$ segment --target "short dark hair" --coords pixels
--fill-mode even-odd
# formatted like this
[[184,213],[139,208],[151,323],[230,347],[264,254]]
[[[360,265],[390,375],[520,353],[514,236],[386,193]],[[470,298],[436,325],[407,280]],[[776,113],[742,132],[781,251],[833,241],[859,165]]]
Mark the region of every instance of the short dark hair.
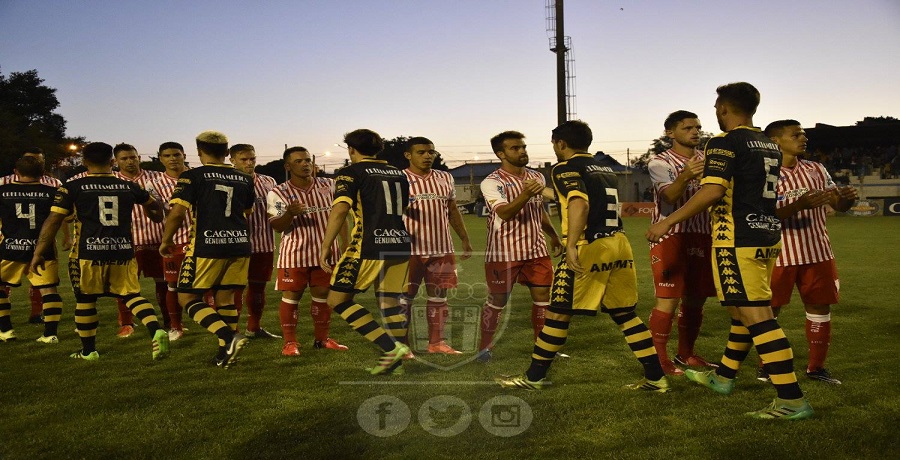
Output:
[[517,131],[504,131],[491,138],[490,142],[492,149],[495,154],[503,151],[503,144],[505,140],[512,139],[524,139],[525,135]]
[[383,140],[379,134],[369,129],[358,129],[345,134],[344,139],[344,143],[356,150],[361,154],[365,156],[375,156],[383,150]]
[[696,114],[688,111],[682,110],[678,110],[668,115],[664,122],[664,129],[667,131],[674,129],[680,122],[686,119],[695,119],[699,117]]
[[777,137],[782,135],[785,128],[791,126],[802,126],[799,121],[791,119],[785,119],[783,120],[779,120],[772,122],[765,127],[764,134],[768,137]]
[[288,148],[284,150],[283,157],[284,160],[287,160],[292,153],[299,152],[304,152],[309,153],[308,149],[304,147],[300,146],[294,146]]
[[592,132],[588,124],[580,120],[568,120],[552,130],[551,138],[554,140],[562,140],[566,142],[571,149],[586,151],[589,147],[593,140]]
[[41,148],[37,147],[28,147],[30,148],[26,148],[23,154],[31,154],[42,155],[45,153],[44,152]]
[[137,152],[137,149],[132,145],[125,143],[120,143],[115,146],[114,145],[113,152],[114,156],[117,156],[120,152],[127,151],[133,151]]
[[716,90],[719,101],[727,103],[734,109],[742,114],[750,116],[754,115],[759,104],[760,100],[760,93],[754,86],[746,82],[736,82],[719,86]]
[[228,139],[223,133],[215,131],[204,131],[197,136],[196,141],[196,145],[199,150],[209,155],[211,155],[217,158],[224,158],[228,153]]
[[84,146],[82,150],[83,160],[84,162],[94,166],[100,166],[109,163],[113,157],[113,148],[111,145],[101,142],[91,142]]
[[177,149],[184,153],[184,149],[181,143],[171,141],[161,143],[158,149],[158,154],[164,150],[171,149]]
[[32,156],[22,156],[15,163],[15,167],[16,171],[19,175],[34,178],[38,178],[42,176],[44,172],[44,164],[38,159]]
[[245,151],[251,151],[255,153],[255,147],[249,144],[233,144],[229,149],[229,153],[232,158],[239,153]]
[[432,141],[424,137],[419,136],[410,138],[406,141],[405,152],[411,152],[414,145],[423,145],[427,144],[434,145]]

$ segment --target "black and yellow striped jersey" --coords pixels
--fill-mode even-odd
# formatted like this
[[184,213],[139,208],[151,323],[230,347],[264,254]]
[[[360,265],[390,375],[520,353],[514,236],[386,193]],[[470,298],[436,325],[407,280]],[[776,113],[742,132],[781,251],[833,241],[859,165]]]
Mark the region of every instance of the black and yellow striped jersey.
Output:
[[776,207],[776,185],[778,180],[782,155],[777,145],[755,127],[740,126],[730,131],[717,135],[708,141],[705,152],[706,156],[702,184],[717,184],[726,188],[726,194],[710,209],[713,246],[740,247],[766,247],[776,245],[781,239],[781,224],[775,213]]
[[[37,239],[43,223],[49,216],[57,188],[36,182],[27,183],[19,182],[14,182],[0,186],[0,223],[2,223],[2,242],[0,242],[0,259],[5,260],[24,262],[30,262],[34,254]],[[52,245],[43,255],[46,260],[55,260],[55,245]]]
[[91,174],[65,183],[57,191],[51,211],[65,215],[74,214],[74,234],[76,242],[69,257],[86,260],[120,261],[133,259],[134,255],[131,231],[132,221],[132,211],[134,206],[148,203],[153,200],[148,192],[135,183],[123,180],[111,174]]
[[600,165],[591,154],[575,154],[567,160],[556,164],[552,169],[551,176],[552,182],[561,206],[560,214],[562,221],[562,235],[565,241],[568,230],[568,205],[571,198],[580,197],[587,200],[589,204],[589,210],[586,227],[578,244],[590,243],[597,239],[610,236],[623,230],[618,208],[617,178],[611,168]]
[[186,254],[204,258],[217,258],[250,257],[251,247],[247,214],[251,213],[255,200],[254,186],[252,177],[235,169],[231,165],[217,164],[208,164],[203,166],[187,170],[180,175],[169,203],[188,207],[192,216],[191,232]]
[[355,221],[348,247],[345,254],[358,258],[379,260],[408,258],[411,251],[411,240],[402,218],[403,214],[409,203],[409,184],[403,172],[381,160],[366,159],[340,169],[335,180],[335,195],[334,204],[345,202],[349,204]]

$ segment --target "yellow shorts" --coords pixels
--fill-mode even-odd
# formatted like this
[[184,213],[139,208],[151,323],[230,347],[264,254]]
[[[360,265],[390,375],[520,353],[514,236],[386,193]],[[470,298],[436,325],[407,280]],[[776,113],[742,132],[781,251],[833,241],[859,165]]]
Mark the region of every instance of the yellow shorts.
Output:
[[2,260],[0,263],[0,285],[20,286],[22,277],[26,277],[34,288],[54,287],[59,285],[58,262],[55,260],[49,260],[44,262],[44,270],[40,274],[36,275],[29,270],[30,263],[16,261]]
[[718,298],[723,306],[770,306],[772,297],[770,282],[775,263],[781,251],[781,243],[770,247],[713,247],[713,273]]
[[249,257],[217,258],[203,258],[187,255],[182,262],[176,289],[181,292],[200,294],[210,289],[218,290],[242,288],[246,286],[248,278],[249,262]]
[[331,280],[331,290],[348,293],[363,292],[374,284],[376,294],[398,295],[405,291],[408,277],[408,260],[404,259],[378,260],[354,258],[343,256],[335,267]]
[[69,274],[72,286],[76,294],[97,295],[109,295],[120,296],[140,294],[140,285],[138,279],[137,263],[135,259],[124,261],[109,261],[78,259],[69,259]]
[[591,243],[578,247],[578,258],[584,272],[578,275],[568,268],[565,258],[557,265],[551,290],[551,302],[550,311],[565,314],[596,315],[598,310],[604,311],[633,307],[638,301],[636,272],[634,266],[632,249],[624,233],[620,232],[608,237],[598,239]]

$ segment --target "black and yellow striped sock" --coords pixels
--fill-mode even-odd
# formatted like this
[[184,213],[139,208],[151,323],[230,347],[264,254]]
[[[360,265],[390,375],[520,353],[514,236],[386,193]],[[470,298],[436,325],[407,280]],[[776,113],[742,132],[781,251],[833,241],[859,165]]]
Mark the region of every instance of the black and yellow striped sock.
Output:
[[225,324],[229,327],[231,331],[236,333],[238,330],[239,315],[236,306],[232,304],[233,305],[225,305],[218,307],[217,312],[220,317]]
[[58,326],[62,313],[62,301],[61,296],[57,293],[50,293],[42,296],[42,304],[43,302],[42,312],[44,319],[44,336],[46,337],[53,336],[58,334]]
[[0,289],[0,331],[4,332],[8,331],[12,329],[11,314],[11,305],[7,294],[4,289]]
[[652,341],[652,336],[649,330],[635,312],[634,307],[624,309],[609,310],[608,313],[612,319],[619,327],[622,332],[629,347],[639,362],[643,365],[645,377],[651,381],[656,381],[665,376],[660,364],[659,359]]
[[186,310],[189,316],[196,322],[218,337],[220,346],[224,346],[224,344],[230,343],[234,336],[234,334],[227,324],[222,319],[219,314],[201,299],[196,299],[186,304]]
[[395,349],[395,342],[381,326],[380,327],[373,317],[364,307],[349,300],[334,307],[333,311],[337,313],[357,332],[380,347],[383,351],[387,352]]
[[568,335],[568,330],[572,316],[567,314],[563,314],[546,311],[544,324],[535,342],[532,357],[532,361],[530,366],[526,373],[526,377],[531,381],[537,381],[545,378],[553,359],[565,343]]
[[140,296],[124,297],[126,305],[135,317],[139,319],[143,325],[147,328],[151,337],[155,335],[156,331],[160,329],[159,323],[152,306],[148,300]]
[[728,342],[716,374],[724,378],[730,379],[734,379],[741,364],[746,358],[753,344],[749,330],[743,324],[740,320],[732,319]]
[[789,342],[776,319],[771,319],[749,326],[748,328],[757,352],[764,364],[764,368],[769,375],[771,382],[775,388],[780,399],[798,399],[803,397],[793,366],[793,352]]
[[398,304],[391,307],[383,308],[381,311],[384,323],[384,328],[389,336],[390,336],[396,341],[401,342],[406,339],[408,332],[407,316],[405,310],[405,308]]
[[77,332],[82,342],[82,354],[86,355],[96,350],[96,333],[99,322],[96,306],[96,297],[91,302],[90,299],[81,299],[77,301],[74,314],[75,318]]

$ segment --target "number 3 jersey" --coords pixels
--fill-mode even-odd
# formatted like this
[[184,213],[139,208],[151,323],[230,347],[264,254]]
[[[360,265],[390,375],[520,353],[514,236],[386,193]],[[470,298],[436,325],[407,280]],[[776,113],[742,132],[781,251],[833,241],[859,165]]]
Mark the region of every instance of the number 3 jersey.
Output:
[[776,245],[781,239],[781,222],[776,216],[776,185],[778,180],[782,155],[777,146],[757,128],[740,126],[730,131],[718,135],[708,141],[705,151],[706,156],[702,184],[717,184],[725,187],[726,193],[710,210],[713,247],[767,247]]
[[335,180],[335,195],[334,204],[344,202],[349,204],[355,220],[348,247],[344,253],[348,257],[375,260],[398,259],[408,259],[411,251],[411,239],[403,221],[403,213],[409,203],[409,184],[403,172],[381,160],[365,159],[341,169]]
[[170,203],[180,205],[190,210],[192,218],[191,237],[185,254],[203,258],[215,258],[250,257],[251,247],[247,214],[251,213],[255,200],[254,186],[252,177],[238,171],[229,165],[219,164],[210,164],[185,171],[180,175]]
[[70,255],[71,259],[114,261],[129,260],[134,257],[134,253],[131,231],[133,206],[149,203],[152,199],[149,193],[138,185],[121,179],[112,174],[88,174],[83,177],[68,181],[57,190],[52,211],[67,216],[74,213],[74,235],[76,243]]
[[[2,243],[0,243],[0,259],[12,261],[27,262],[31,261],[42,224],[49,216],[57,188],[36,182],[30,183],[14,182],[0,186],[0,223],[2,223]],[[47,260],[55,259],[55,244],[42,255]]]
[[563,238],[567,238],[569,225],[568,218],[568,209],[570,200],[577,197],[587,200],[589,205],[586,227],[578,243],[585,244],[623,231],[622,224],[618,210],[617,178],[611,168],[598,164],[591,154],[577,154],[555,165],[550,175],[561,206],[562,232]]

